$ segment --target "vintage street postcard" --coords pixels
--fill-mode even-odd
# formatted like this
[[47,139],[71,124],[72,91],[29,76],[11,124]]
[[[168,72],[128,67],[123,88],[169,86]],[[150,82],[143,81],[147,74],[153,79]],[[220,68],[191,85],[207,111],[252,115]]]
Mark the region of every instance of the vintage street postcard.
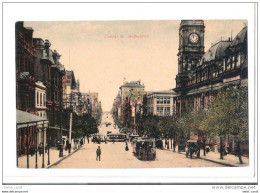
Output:
[[16,98],[17,120],[17,168],[160,168],[191,167],[247,167],[249,160],[248,117],[248,41],[247,20],[152,20],[150,21],[93,21],[71,22],[28,22],[19,21],[15,23],[16,47]]
[[[3,182],[6,186],[4,192],[20,188],[12,185],[66,185],[63,192],[86,191],[84,186],[79,186],[75,189],[69,185],[145,184],[194,185],[209,185],[208,189],[201,186],[200,193],[222,190],[228,192],[230,189],[245,193],[256,193],[258,157],[257,114],[257,3],[76,3],[4,3],[3,14],[3,128],[2,136],[3,144]],[[49,186],[41,189],[33,186],[21,191],[46,192]],[[183,192],[185,188],[194,191],[193,186],[175,186],[176,192]],[[110,187],[112,192],[119,192],[123,189]],[[158,192],[163,190],[153,187],[154,191]],[[145,189],[141,192],[151,192]]]

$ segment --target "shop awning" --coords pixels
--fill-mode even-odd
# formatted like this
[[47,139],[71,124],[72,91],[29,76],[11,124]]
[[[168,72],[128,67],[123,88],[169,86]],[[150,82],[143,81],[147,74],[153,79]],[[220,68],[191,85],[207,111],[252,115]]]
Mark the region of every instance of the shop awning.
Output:
[[43,124],[47,126],[48,122],[49,123],[47,119],[46,118],[31,114],[20,110],[16,110],[16,122],[17,128],[22,128],[32,126],[39,125],[43,125]]
[[[49,129],[57,130],[61,130],[60,129],[59,127],[54,127],[50,126]],[[68,131],[70,130],[66,129],[62,128],[62,131]]]

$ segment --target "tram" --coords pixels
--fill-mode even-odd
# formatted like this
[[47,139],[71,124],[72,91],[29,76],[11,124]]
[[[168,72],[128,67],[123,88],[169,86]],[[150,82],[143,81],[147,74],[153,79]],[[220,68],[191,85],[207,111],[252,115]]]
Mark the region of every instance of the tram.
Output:
[[149,138],[135,138],[132,142],[132,146],[133,152],[136,157],[141,160],[155,160],[156,158],[156,150],[155,141],[153,139]]
[[111,133],[107,134],[107,140],[111,142],[122,142],[126,141],[126,134],[122,133]]

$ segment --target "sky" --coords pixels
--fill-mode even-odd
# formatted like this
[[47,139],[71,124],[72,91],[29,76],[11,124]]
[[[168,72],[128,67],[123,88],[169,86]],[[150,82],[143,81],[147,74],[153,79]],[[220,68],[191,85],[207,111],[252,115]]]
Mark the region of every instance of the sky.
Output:
[[[24,27],[32,27],[34,30],[33,37],[36,38],[48,39],[51,43],[51,49],[56,50],[61,56],[60,62],[65,66],[66,70],[74,70],[75,78],[80,80],[80,92],[99,92],[99,100],[101,100],[103,111],[107,111],[111,110],[114,99],[124,81],[135,81],[140,80],[145,86],[145,91],[152,91],[167,90],[175,88],[175,78],[178,71],[177,55],[179,43],[178,32],[180,24],[180,20],[152,20],[150,21],[78,21],[60,22],[50,21],[46,22],[40,21],[24,22]],[[234,37],[245,25],[246,20],[204,20],[205,28],[204,42],[205,48],[205,52],[209,49],[212,43],[222,38]]]

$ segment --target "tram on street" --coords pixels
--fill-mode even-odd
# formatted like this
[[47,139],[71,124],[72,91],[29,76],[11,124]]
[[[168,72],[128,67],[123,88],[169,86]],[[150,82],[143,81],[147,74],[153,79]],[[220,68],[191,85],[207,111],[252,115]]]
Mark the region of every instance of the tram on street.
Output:
[[148,138],[135,138],[132,142],[132,146],[133,152],[136,157],[141,160],[155,160],[156,158],[156,148],[154,139]]
[[103,134],[99,133],[96,133],[92,135],[92,142],[102,142],[103,140]]
[[122,142],[126,141],[126,134],[122,133],[111,133],[107,134],[107,140],[111,142]]

